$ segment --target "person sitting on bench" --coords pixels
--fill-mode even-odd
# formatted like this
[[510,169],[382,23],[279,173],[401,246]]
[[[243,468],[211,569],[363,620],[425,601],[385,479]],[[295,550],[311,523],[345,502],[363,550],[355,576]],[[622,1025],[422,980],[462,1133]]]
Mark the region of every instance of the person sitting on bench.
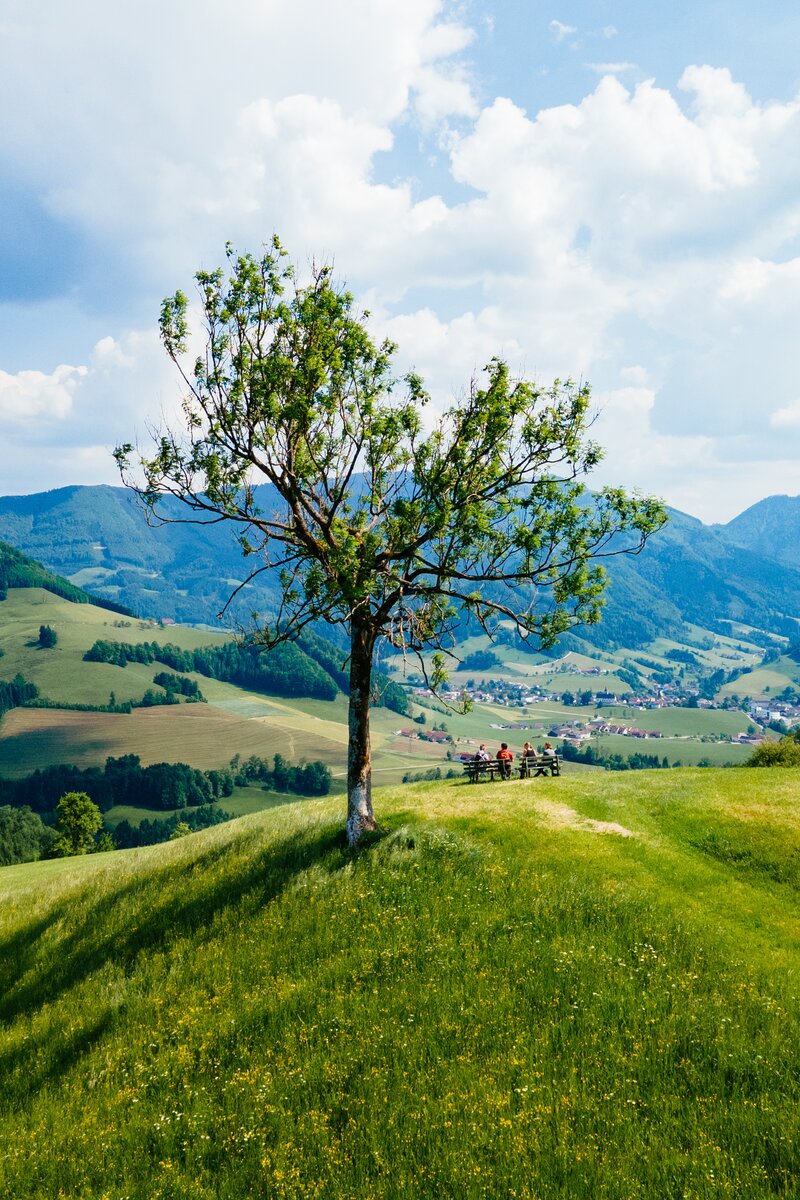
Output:
[[521,777],[525,777],[529,775],[531,767],[535,764],[537,756],[536,751],[527,740],[524,744],[521,757],[521,766],[520,773]]
[[500,766],[501,777],[506,780],[511,778],[511,764],[513,761],[513,754],[509,749],[507,743],[502,742],[501,747],[496,756]]

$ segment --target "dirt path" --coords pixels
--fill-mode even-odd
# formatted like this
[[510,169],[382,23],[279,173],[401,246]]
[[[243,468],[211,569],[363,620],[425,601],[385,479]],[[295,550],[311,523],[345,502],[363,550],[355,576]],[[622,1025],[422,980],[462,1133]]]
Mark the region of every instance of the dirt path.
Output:
[[536,808],[551,828],[570,828],[598,834],[611,834],[623,837],[640,837],[637,833],[618,823],[600,821],[582,816],[573,809],[566,805],[545,799],[536,799]]

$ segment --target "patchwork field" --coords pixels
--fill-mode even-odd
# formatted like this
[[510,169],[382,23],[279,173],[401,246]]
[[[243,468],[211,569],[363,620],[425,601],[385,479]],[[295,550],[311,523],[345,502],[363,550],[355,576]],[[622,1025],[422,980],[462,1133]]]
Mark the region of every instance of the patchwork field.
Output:
[[[224,635],[176,626],[162,628],[153,622],[125,618],[90,604],[73,604],[42,589],[9,589],[7,597],[0,606],[0,676],[11,679],[18,671],[38,686],[42,695],[56,702],[106,704],[112,690],[118,701],[141,698],[159,667],[131,663],[124,669],[109,664],[84,662],[83,655],[96,640],[138,642],[155,640],[174,643],[185,649],[223,642]],[[59,643],[52,649],[40,649],[37,644],[39,627],[44,624],[56,629]]]

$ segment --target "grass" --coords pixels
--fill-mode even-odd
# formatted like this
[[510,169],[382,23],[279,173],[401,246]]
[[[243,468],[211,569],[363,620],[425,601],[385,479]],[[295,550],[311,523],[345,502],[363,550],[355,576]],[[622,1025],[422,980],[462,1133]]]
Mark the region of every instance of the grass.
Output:
[[623,723],[673,736],[733,735],[746,732],[751,722],[747,714],[737,711],[681,707],[672,707],[643,711],[625,705],[612,708],[603,708],[598,715],[604,720],[614,723]]
[[705,760],[713,766],[742,765],[754,751],[752,746],[712,741],[703,742],[695,738],[688,738],[634,739],[620,735],[601,735],[591,739],[591,746],[604,754],[617,753],[625,757],[637,752],[662,758],[666,757],[669,763],[679,762],[684,766],[696,766]]
[[[8,713],[0,726],[0,775],[15,779],[52,764],[68,762],[81,767],[103,764],[109,755],[138,754],[144,762],[185,761],[203,769],[226,765],[235,753],[271,757],[276,751],[293,761],[321,759],[339,774],[344,772],[347,741],[347,701],[342,695],[332,702],[267,697],[192,673],[209,704],[142,710],[127,715],[28,708]],[[134,642],[154,640],[176,643],[183,648],[220,643],[226,636],[181,626],[158,627],[149,622],[122,618],[91,605],[73,605],[41,589],[10,589],[0,608],[1,678],[11,678],[19,671],[38,685],[43,696],[64,703],[106,704],[112,690],[118,701],[141,698],[161,665],[132,663],[123,669],[112,664],[84,662],[82,656],[97,638]],[[393,747],[394,733],[408,720],[379,707],[373,711],[372,727],[377,777],[398,783],[404,773],[417,768],[419,755],[404,745]],[[49,624],[58,632],[58,645],[52,650],[41,650],[36,643],[40,624]]]
[[245,1197],[393,1198],[633,1198],[794,1197],[800,1168],[798,977],[798,772],[686,771],[617,776],[592,774],[505,785],[422,785],[378,793],[382,834],[354,857],[340,841],[341,801],[302,802],[146,850],[6,868],[0,871],[0,1193],[20,1199],[68,1196],[83,1200],[241,1200]]
[[781,656],[778,660],[763,667],[757,667],[750,672],[723,686],[720,690],[720,696],[735,694],[748,695],[754,698],[766,698],[779,695],[789,685],[795,691],[800,683],[800,665],[787,656]]
[[[0,726],[0,775],[14,778],[55,763],[70,762],[82,767],[102,764],[109,755],[138,754],[144,763],[181,760],[206,769],[226,765],[234,753],[269,757],[278,751],[294,761],[323,759],[340,779],[344,775],[347,738],[346,697],[331,702],[264,697],[225,683],[194,675],[208,701],[208,705],[138,711],[130,715],[43,710],[16,710],[7,715]],[[219,642],[225,635],[178,626],[161,629],[147,621],[127,620],[91,605],[73,605],[41,589],[11,589],[0,610],[1,677],[10,678],[18,671],[36,682],[44,696],[62,702],[106,703],[112,690],[118,700],[139,699],[151,684],[157,665],[129,664],[125,669],[108,664],[83,662],[82,654],[98,638],[129,641],[157,640],[174,642],[186,648]],[[527,735],[492,729],[492,725],[529,721],[535,727],[531,740],[542,740],[552,722],[596,716],[596,709],[542,702],[524,711],[496,705],[479,705],[467,715],[429,710],[428,725],[444,722],[463,750],[472,742],[510,740],[518,750]],[[410,719],[377,707],[371,715],[375,778],[384,783],[399,782],[405,773],[444,763],[444,749],[396,737],[399,729],[410,724]],[[650,713],[626,712],[627,720],[680,737],[691,734],[735,733],[747,726],[744,718],[734,713],[671,709]],[[748,752],[698,743],[626,742],[612,748],[626,755],[641,749],[693,764],[706,757],[715,763],[742,761]],[[556,681],[565,691],[598,686],[598,677],[565,674]],[[49,624],[58,631],[58,646],[42,651],[36,643],[40,624]],[[565,662],[584,668],[602,660],[570,653]],[[522,666],[552,671],[556,664],[526,659]],[[484,645],[486,638],[468,641],[466,650]],[[499,647],[503,657],[513,654],[508,647]],[[611,676],[602,676],[604,686],[612,686]]]
[[[216,806],[235,817],[243,816],[288,804],[297,804],[298,798],[296,794],[274,792],[259,785],[235,787],[230,796],[221,797]],[[197,809],[191,806],[180,810],[168,810],[147,808],[130,805],[114,805],[103,814],[105,824],[113,828],[125,819],[132,825],[138,825],[144,820],[163,820],[177,814],[180,817],[194,813]]]

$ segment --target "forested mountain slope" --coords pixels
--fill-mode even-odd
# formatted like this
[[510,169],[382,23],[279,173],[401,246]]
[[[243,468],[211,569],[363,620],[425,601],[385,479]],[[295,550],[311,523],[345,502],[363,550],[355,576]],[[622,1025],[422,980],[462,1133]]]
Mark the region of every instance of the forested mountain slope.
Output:
[[[688,622],[713,629],[720,620],[732,620],[789,635],[800,617],[800,560],[792,548],[800,545],[800,498],[772,497],[724,526],[710,526],[672,509],[668,526],[652,539],[641,554],[607,560],[611,581],[603,624],[585,633],[599,645],[641,646],[659,635],[677,636]],[[121,487],[68,487],[34,496],[0,498],[0,536],[81,586],[144,615],[212,623],[253,560],[245,560],[227,524],[170,524],[149,528],[133,494]],[[273,608],[277,591],[275,578],[266,572],[244,590],[232,612],[245,619],[255,609],[263,611]],[[264,512],[274,505],[269,488],[256,489]],[[176,504],[171,511],[178,518],[186,511]]]
[[800,496],[791,497],[783,495],[765,498],[749,508],[726,525],[713,527],[724,539],[734,545],[746,548],[764,557],[775,560],[795,569],[800,568]]

